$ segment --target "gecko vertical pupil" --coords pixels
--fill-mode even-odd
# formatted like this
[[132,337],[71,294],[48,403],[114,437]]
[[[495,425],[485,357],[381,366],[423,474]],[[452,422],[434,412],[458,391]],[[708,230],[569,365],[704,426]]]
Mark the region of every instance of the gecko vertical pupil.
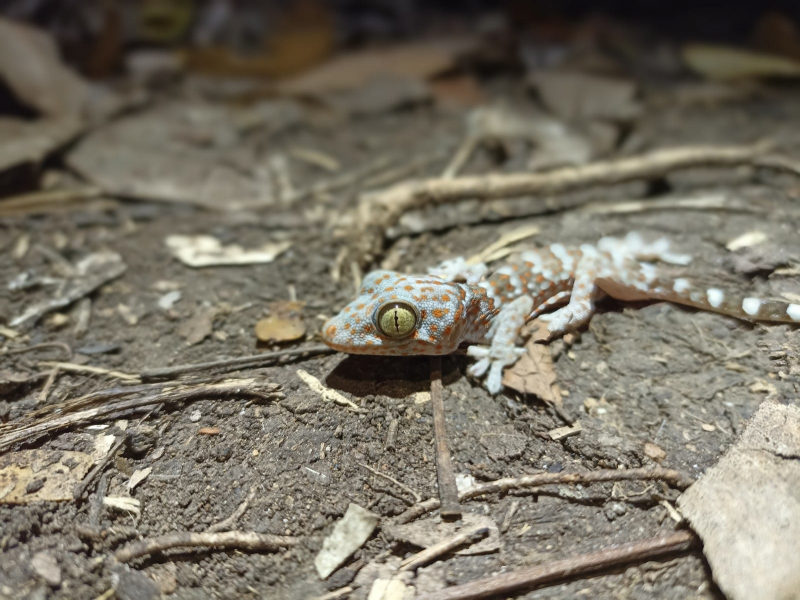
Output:
[[388,337],[395,338],[401,338],[406,336],[413,332],[416,326],[417,320],[417,315],[413,308],[409,305],[399,302],[395,302],[383,306],[379,310],[377,316],[376,323],[380,332]]

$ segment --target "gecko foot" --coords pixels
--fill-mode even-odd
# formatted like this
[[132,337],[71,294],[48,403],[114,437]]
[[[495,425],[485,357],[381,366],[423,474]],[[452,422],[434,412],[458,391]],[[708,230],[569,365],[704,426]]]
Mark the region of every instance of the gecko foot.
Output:
[[502,378],[503,370],[506,366],[513,365],[525,351],[525,349],[511,346],[492,347],[480,346],[470,346],[467,350],[467,355],[480,359],[470,367],[468,371],[473,377],[481,378],[488,370],[488,375],[484,382],[486,388],[493,396],[502,390]]
[[551,339],[565,334],[582,326],[589,322],[593,313],[593,307],[588,303],[571,303],[566,306],[550,314],[543,315],[538,318],[547,323]]

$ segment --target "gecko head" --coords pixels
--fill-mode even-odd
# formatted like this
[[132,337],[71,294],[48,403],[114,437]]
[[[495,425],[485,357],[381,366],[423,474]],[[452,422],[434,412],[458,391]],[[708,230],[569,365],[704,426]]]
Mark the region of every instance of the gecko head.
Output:
[[450,353],[458,347],[466,318],[470,294],[466,286],[429,275],[418,276],[402,274],[390,271],[375,271],[365,277],[357,298],[323,325],[322,338],[325,343],[336,350],[357,354],[409,355],[426,354],[430,355]]

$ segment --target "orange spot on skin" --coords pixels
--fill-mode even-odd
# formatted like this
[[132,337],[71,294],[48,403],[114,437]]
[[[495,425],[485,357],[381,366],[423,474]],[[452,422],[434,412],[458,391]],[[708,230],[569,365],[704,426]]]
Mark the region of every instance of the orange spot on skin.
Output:
[[439,308],[432,310],[434,317],[438,318],[442,318],[444,314],[442,309],[437,309]]
[[443,294],[441,298],[442,301],[445,302],[449,302],[450,300],[450,296],[446,294]]
[[544,281],[544,278],[542,274],[538,274],[536,277],[535,281],[540,284]]
[[459,307],[454,316],[455,320],[458,321],[461,319],[463,312],[463,307]]
[[420,291],[429,292],[434,292],[435,290],[434,288],[429,286],[425,286],[420,288]]
[[433,342],[431,343],[436,342],[436,337],[432,335],[428,337],[428,341]]
[[390,297],[390,299],[394,300],[398,299],[398,296],[396,294],[392,294]]
[[431,325],[430,328],[431,331],[434,332],[438,331],[438,327],[435,325]]
[[327,328],[326,333],[327,337],[332,338],[335,334],[337,330],[336,326],[332,325]]
[[390,286],[383,291],[388,292],[390,292],[394,290],[394,286]]
[[443,345],[440,344],[436,345],[436,350],[440,352],[441,352],[443,347],[441,346]]
[[366,333],[370,333],[371,331],[371,327],[369,324],[365,324],[362,329],[363,332]]
[[358,304],[356,308],[359,310],[363,310],[365,308],[365,304],[361,303],[362,304]]
[[411,285],[405,285],[403,289],[407,291],[411,291],[415,288]]
[[452,331],[452,327],[447,325],[443,331],[444,335],[448,336],[451,335]]
[[516,272],[517,271],[519,270],[519,265],[515,264],[513,264],[511,268],[512,268],[512,270]]
[[374,288],[369,288],[365,290],[365,294],[373,294],[375,292]]
[[346,330],[350,330],[351,326],[350,323],[345,323],[344,328]]
[[490,283],[491,287],[496,288],[498,284],[499,283],[495,280],[492,280]]
[[350,312],[351,309],[350,306],[346,306],[348,307],[345,307],[343,312],[347,312],[346,313]]
[[533,263],[526,261],[524,264],[526,268],[531,269],[533,268]]

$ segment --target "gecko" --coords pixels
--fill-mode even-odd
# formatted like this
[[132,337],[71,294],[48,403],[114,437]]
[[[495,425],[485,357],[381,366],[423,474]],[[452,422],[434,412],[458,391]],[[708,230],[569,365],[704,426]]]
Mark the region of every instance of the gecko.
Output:
[[623,238],[606,237],[593,244],[570,248],[557,244],[519,253],[491,272],[485,264],[469,264],[462,256],[444,262],[420,276],[385,270],[372,271],[364,279],[356,299],[323,325],[322,338],[327,345],[345,353],[400,356],[452,354],[462,343],[468,343],[467,354],[478,359],[468,370],[476,379],[485,376],[484,385],[492,395],[501,391],[503,369],[515,363],[525,350],[516,344],[522,327],[535,318],[546,320],[551,339],[586,325],[594,313],[596,301],[605,294],[620,301],[656,300],[665,301],[731,316],[743,320],[800,324],[800,304],[733,294],[718,288],[703,288],[684,278],[669,278],[661,272],[654,261],[686,266],[692,257],[672,252],[666,238],[649,243],[639,234],[633,231]]

